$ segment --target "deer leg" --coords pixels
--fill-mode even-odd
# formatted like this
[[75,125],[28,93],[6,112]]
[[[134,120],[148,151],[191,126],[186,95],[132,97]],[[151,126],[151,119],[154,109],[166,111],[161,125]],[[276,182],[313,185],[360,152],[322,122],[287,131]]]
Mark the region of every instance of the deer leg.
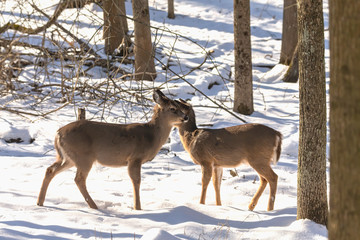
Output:
[[202,170],[202,189],[201,193],[200,204],[205,204],[205,201],[207,189],[209,183],[212,175],[212,166],[209,164],[203,164],[202,166],[201,164]]
[[133,161],[135,162],[130,162],[128,166],[128,173],[131,179],[133,185],[134,199],[134,210],[141,210],[140,194],[139,192],[141,180],[141,161]]
[[277,188],[277,183],[278,177],[276,173],[270,168],[266,177],[268,182],[269,182],[270,188],[270,193],[267,210],[270,211],[274,209],[274,205]]
[[72,167],[73,165],[71,162],[67,161],[63,161],[58,157],[57,161],[47,168],[44,179],[43,180],[39,195],[37,201],[37,205],[42,206],[45,200],[46,193],[49,185],[51,181],[56,175],[62,171],[63,171]]
[[80,170],[78,167],[77,172],[75,178],[75,182],[80,191],[83,196],[85,200],[88,204],[90,208],[97,209],[99,208],[97,206],[89,194],[87,190],[86,184],[86,180],[91,167],[90,168],[85,170]]
[[259,198],[264,190],[266,186],[266,183],[269,182],[270,188],[270,193],[267,210],[269,211],[273,210],[277,186],[277,181],[278,177],[276,173],[272,170],[272,169],[269,164],[268,166],[262,166],[256,167],[258,166],[253,166],[253,167],[258,173],[260,177],[260,184],[259,188],[257,192],[253,198],[249,206],[249,210],[253,210],[256,205]]
[[267,180],[263,177],[260,175],[259,174],[260,180],[260,185],[257,191],[251,201],[248,207],[250,211],[251,210],[252,211],[255,207],[267,184]]
[[216,205],[222,205],[221,202],[220,189],[222,177],[223,171],[224,170],[220,167],[214,167],[213,170],[212,175],[212,179],[215,191],[216,197]]

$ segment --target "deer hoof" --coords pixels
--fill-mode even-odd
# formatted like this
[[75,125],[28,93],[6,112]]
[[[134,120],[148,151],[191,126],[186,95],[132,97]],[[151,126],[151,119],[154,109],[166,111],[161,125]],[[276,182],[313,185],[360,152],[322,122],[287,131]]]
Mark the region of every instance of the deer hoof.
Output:
[[249,210],[252,211],[253,211],[256,205],[254,204],[250,204],[248,207]]

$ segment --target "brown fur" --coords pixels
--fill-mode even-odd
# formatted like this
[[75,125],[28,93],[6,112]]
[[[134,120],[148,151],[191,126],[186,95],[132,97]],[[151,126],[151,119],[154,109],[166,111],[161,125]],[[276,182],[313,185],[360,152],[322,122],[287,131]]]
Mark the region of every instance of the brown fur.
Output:
[[134,190],[134,209],[141,210],[139,191],[141,177],[140,173],[142,164],[153,159],[166,141],[173,126],[187,120],[187,116],[179,109],[179,105],[166,97],[159,91],[154,92],[154,100],[157,104],[154,108],[154,113],[151,121],[147,123],[119,124],[115,124],[96,122],[84,120],[73,122],[59,129],[55,139],[55,146],[57,153],[57,161],[47,169],[40,192],[37,203],[40,207],[43,205],[47,189],[50,182],[54,176],[62,171],[74,166],[77,168],[75,181],[80,191],[91,208],[98,208],[90,196],[86,188],[86,179],[95,161],[103,165],[113,167],[118,167],[127,166],[129,175],[132,181]]
[[258,201],[268,182],[270,186],[270,194],[268,206],[268,210],[273,210],[276,192],[278,176],[273,171],[270,165],[271,162],[277,163],[280,156],[282,134],[275,130],[260,124],[247,124],[218,129],[201,129],[197,128],[196,123],[195,114],[191,105],[182,100],[178,103],[181,107],[183,112],[189,116],[189,121],[175,125],[179,130],[181,140],[185,149],[190,155],[194,162],[202,166],[202,189],[200,203],[205,204],[206,192],[210,180],[212,177],[216,195],[216,204],[221,206],[220,189],[222,173],[222,168],[226,168],[235,167],[243,163],[248,164],[256,170],[260,177],[260,186],[253,198],[249,206],[250,211],[254,209]]

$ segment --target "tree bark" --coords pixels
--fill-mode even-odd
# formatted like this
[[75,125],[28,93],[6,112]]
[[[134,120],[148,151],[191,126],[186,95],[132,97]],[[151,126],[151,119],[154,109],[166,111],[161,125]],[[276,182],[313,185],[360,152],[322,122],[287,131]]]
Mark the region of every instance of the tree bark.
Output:
[[360,153],[360,84],[359,75],[360,77],[360,18],[359,14],[360,8],[360,2],[357,0],[348,0],[340,1],[330,0],[330,49],[331,53],[330,66],[330,136],[330,207],[329,230],[329,240],[336,240],[359,239],[360,213],[360,187],[359,183],[360,163],[359,159]]
[[298,47],[296,47],[294,51],[293,56],[290,63],[289,67],[284,77],[283,81],[285,82],[296,83],[298,80],[299,76],[299,72],[298,67],[299,69],[298,56]]
[[298,31],[297,26],[297,5],[296,0],[284,0],[283,13],[282,41],[280,59],[280,63],[289,66],[293,57],[295,49],[297,45],[298,40],[297,31]]
[[156,77],[156,73],[154,61],[154,52],[151,41],[150,20],[148,2],[148,0],[133,0],[132,3],[134,20],[135,36],[135,45],[134,49],[135,59],[135,79],[140,80],[154,80]]
[[251,115],[254,110],[253,103],[253,99],[252,68],[251,41],[250,18],[250,0],[234,0],[234,50],[235,64],[234,101],[234,105],[233,110],[236,112],[247,115]]
[[127,36],[128,27],[127,24],[125,8],[125,4],[124,0],[104,0],[103,3],[104,28],[103,33],[103,37],[105,40],[105,54],[113,54],[116,48],[118,48],[122,43],[125,44],[125,47],[129,45],[129,40]]
[[67,8],[83,8],[86,4],[91,2],[95,2],[96,1],[80,0],[68,0],[66,1],[67,3]]
[[129,29],[128,30],[128,25],[126,15],[126,11],[125,0],[120,0],[119,5],[120,10],[119,10],[121,15],[120,17],[122,24],[123,29],[126,35],[128,33]]
[[290,82],[294,83],[298,81],[299,76],[298,69],[298,54],[297,50],[298,38],[297,9],[297,5],[296,0],[284,0],[283,15],[282,43],[281,50],[280,59],[279,63],[281,64],[288,65],[289,67],[283,80],[285,82]]
[[174,7],[174,0],[168,0],[168,18],[173,19],[175,18]]
[[86,112],[85,108],[83,108],[79,107],[78,110],[77,120],[85,120],[86,118]]
[[308,219],[321,224],[327,224],[328,213],[327,194],[326,171],[326,100],[325,77],[324,54],[324,31],[322,1],[316,0],[298,0],[298,33],[299,47],[298,51],[299,57],[299,83],[300,105],[299,144],[297,198],[297,219]]

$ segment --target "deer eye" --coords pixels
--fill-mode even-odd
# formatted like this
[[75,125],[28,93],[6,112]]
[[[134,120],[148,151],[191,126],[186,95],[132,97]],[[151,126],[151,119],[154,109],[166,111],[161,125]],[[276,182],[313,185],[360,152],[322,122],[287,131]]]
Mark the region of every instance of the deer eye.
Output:
[[176,110],[176,108],[172,107],[170,107],[170,111],[175,112]]

